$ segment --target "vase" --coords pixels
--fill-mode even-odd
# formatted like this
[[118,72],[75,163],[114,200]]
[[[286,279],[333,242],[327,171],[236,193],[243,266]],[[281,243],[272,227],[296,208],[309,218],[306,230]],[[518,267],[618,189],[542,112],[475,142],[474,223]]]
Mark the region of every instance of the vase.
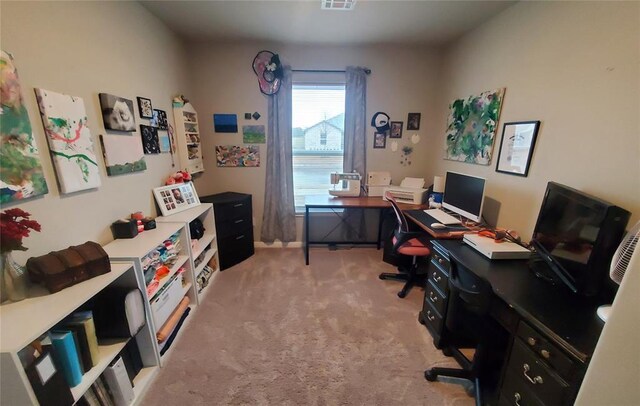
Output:
[[27,295],[27,290],[28,284],[26,268],[15,261],[10,252],[0,254],[0,302],[4,302],[6,300],[10,300],[16,302],[25,299]]

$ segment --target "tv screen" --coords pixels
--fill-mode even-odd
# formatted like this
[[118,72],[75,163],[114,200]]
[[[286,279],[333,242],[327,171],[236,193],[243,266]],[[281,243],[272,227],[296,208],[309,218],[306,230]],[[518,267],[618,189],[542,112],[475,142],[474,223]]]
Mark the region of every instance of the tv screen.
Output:
[[446,175],[443,200],[443,207],[479,223],[481,219],[485,185],[485,179],[478,177],[452,172],[447,172]]
[[533,234],[533,241],[542,246],[542,249],[574,279],[578,288],[583,293],[592,293],[598,288],[594,284],[602,275],[606,274],[614,251],[621,238],[629,217],[629,213],[609,203],[560,184],[549,182]]

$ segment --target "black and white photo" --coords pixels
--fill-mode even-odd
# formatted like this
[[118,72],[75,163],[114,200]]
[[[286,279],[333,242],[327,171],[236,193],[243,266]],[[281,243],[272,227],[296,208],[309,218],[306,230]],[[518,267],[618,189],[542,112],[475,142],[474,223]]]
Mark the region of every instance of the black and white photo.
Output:
[[105,129],[119,131],[131,132],[135,130],[135,119],[133,111],[133,103],[131,100],[105,93],[100,93],[99,96],[101,108]]

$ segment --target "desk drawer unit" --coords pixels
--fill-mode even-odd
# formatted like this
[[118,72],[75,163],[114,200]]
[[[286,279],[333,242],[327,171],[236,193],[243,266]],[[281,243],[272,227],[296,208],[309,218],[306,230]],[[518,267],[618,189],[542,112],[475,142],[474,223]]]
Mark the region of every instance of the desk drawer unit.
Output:
[[525,383],[514,374],[509,373],[507,376],[503,385],[503,389],[500,396],[500,406],[545,406],[533,393],[526,385]]
[[251,195],[231,192],[227,192],[204,197],[199,200],[205,202],[212,203],[214,207],[216,223],[216,229],[218,237],[218,243],[220,267],[223,270],[243,261],[254,254],[252,214],[252,202]]
[[433,247],[430,261],[428,267],[428,279],[426,284],[422,310],[420,314],[420,319],[430,332],[433,337],[436,347],[440,348],[440,343],[442,337],[448,292],[448,283],[449,263],[448,256]]

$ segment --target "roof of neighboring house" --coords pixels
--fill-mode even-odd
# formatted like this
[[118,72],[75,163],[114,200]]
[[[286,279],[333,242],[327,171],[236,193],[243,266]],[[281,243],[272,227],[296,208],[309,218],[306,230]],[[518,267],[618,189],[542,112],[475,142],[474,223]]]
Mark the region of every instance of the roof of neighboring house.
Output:
[[317,123],[303,130],[305,134],[310,130],[324,123],[333,127],[337,129],[341,132],[344,132],[344,113],[335,116]]

